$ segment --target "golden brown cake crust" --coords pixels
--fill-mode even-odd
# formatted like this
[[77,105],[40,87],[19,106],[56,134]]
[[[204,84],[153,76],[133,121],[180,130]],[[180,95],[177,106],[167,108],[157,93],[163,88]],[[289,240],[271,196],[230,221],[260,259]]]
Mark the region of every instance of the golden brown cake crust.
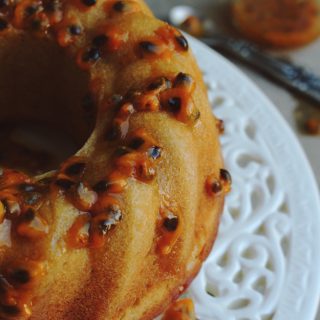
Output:
[[[202,77],[184,35],[172,27],[154,18],[143,1],[67,0],[22,0],[14,3],[9,1],[0,10],[0,67],[7,66],[0,77],[0,105],[10,105],[10,109],[0,107],[0,118],[4,120],[21,119],[51,122],[72,134],[79,143],[85,141],[84,145],[76,154],[65,161],[58,170],[34,177],[7,168],[0,171],[0,226],[4,241],[0,242],[0,318],[13,319],[86,320],[151,319],[163,311],[169,303],[183,292],[196,274],[210,251],[216,236],[225,193],[230,189],[230,176],[223,166],[218,138],[221,125],[212,115]],[[6,83],[13,73],[15,82],[26,89],[19,95],[14,94],[16,89]]]

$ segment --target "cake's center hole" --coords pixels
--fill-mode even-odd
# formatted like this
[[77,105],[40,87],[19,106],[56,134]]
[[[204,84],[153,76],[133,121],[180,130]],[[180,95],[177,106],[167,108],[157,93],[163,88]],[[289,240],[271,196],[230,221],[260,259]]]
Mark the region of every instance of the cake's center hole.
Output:
[[93,129],[94,115],[95,110],[88,110],[88,105],[84,106],[83,102],[88,90],[88,75],[80,70],[73,61],[54,42],[44,39],[40,39],[29,35],[19,34],[6,39],[1,39],[0,48],[0,165],[21,170],[31,174],[39,174],[57,168],[62,161],[72,155],[85,143]]

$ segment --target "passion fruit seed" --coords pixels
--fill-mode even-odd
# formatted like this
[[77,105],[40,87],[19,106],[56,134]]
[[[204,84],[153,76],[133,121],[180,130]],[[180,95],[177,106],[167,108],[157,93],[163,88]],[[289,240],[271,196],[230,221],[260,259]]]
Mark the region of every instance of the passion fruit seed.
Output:
[[167,231],[172,232],[176,231],[177,227],[178,227],[179,221],[178,217],[174,216],[165,218],[163,225]]
[[140,48],[145,52],[151,54],[156,54],[158,51],[158,46],[152,42],[150,41],[143,41],[139,43]]
[[78,25],[70,25],[72,26],[68,26],[70,27],[68,28],[71,35],[76,36],[77,36],[81,35],[82,31],[82,28]]
[[17,283],[20,284],[24,284],[28,283],[31,279],[30,273],[27,270],[23,269],[17,269],[11,276],[12,280]]
[[123,12],[125,8],[125,4],[124,1],[117,1],[113,6],[113,10],[114,10],[118,12]]
[[188,51],[189,47],[189,45],[187,39],[182,35],[178,36],[175,37],[177,38],[175,38],[178,44],[184,51]]
[[82,0],[82,3],[86,6],[90,7],[96,5],[97,1],[98,0]]
[[95,47],[100,47],[104,46],[107,42],[108,41],[108,37],[104,34],[100,34],[102,35],[99,35],[93,38],[92,43]]
[[86,167],[86,163],[82,162],[78,162],[71,165],[65,170],[65,174],[69,176],[76,176],[84,173],[84,171]]

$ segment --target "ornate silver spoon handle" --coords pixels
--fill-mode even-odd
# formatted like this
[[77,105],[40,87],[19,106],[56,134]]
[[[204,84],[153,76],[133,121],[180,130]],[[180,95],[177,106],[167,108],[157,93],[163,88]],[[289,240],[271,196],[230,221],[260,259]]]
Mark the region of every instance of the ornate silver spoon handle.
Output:
[[200,39],[208,45],[216,49],[225,53],[230,54],[261,71],[268,76],[272,78],[288,88],[297,92],[318,103],[320,108],[320,78],[311,72],[300,66],[298,66],[289,62],[272,56],[264,52],[254,45],[244,40],[240,40],[217,34],[210,37]]

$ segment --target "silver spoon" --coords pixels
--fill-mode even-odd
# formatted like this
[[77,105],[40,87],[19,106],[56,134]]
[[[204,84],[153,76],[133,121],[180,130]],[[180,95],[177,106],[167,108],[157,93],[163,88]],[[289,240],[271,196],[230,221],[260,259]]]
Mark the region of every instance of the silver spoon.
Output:
[[204,14],[196,10],[190,6],[175,6],[170,11],[166,20],[173,25],[178,27],[190,16],[195,16],[202,20],[205,36],[198,39],[211,47],[224,54],[231,55],[276,81],[280,84],[304,96],[314,102],[320,107],[320,77],[300,66],[294,64],[286,60],[274,57],[267,53],[257,46],[248,41],[231,37],[215,31],[215,23]]

